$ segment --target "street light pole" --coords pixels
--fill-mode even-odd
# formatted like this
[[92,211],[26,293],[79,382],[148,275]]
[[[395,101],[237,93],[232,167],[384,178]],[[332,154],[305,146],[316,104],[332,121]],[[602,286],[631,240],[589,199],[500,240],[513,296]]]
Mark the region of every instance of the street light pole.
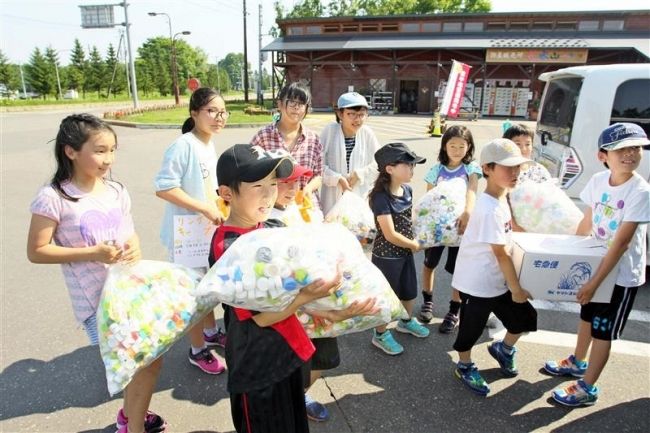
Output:
[[172,80],[172,86],[175,99],[175,104],[179,106],[180,100],[179,95],[177,91],[177,86],[175,68],[175,53],[173,36],[171,20],[170,16],[166,13],[162,12],[149,12],[148,15],[151,16],[164,16],[167,20],[169,29],[170,47],[170,57]]
[[172,59],[173,67],[172,71],[173,75],[173,84],[175,100],[176,105],[179,105],[180,101],[179,89],[178,80],[178,68],[176,54],[176,37],[180,35],[188,35],[192,33],[189,31],[183,31],[175,34],[172,38]]

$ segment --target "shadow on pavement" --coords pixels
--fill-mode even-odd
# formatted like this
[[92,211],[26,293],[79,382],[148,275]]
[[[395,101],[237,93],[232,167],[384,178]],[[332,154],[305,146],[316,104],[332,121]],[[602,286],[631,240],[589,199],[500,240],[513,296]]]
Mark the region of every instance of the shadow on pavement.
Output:
[[[552,430],[552,433],[558,433],[582,431],[595,432],[605,432],[618,431],[622,432],[637,431],[647,431],[650,423],[648,420],[648,411],[650,411],[650,398],[641,398],[635,400],[615,405],[585,416],[575,421],[570,422],[556,429]],[[581,410],[579,409],[566,409],[569,410]]]
[[[0,409],[0,421],[40,413],[53,413],[70,407],[93,408],[115,399],[120,399],[121,395],[109,397],[105,382],[105,371],[96,346],[86,346],[48,361],[33,359],[23,359],[8,366],[0,375],[0,393],[3,397]],[[173,398],[211,407],[222,399],[229,399],[226,389],[227,375],[211,376],[204,374],[187,362],[188,343],[180,342],[164,355],[163,369],[156,388],[156,392],[171,389]],[[98,431],[109,431],[108,427]]]

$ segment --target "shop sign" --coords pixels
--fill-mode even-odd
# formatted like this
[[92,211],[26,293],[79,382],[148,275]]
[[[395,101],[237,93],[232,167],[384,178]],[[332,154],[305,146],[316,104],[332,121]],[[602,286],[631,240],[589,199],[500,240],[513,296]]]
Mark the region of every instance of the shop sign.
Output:
[[588,54],[588,49],[584,48],[566,48],[550,49],[488,48],[486,54],[486,63],[512,63],[563,64],[582,64],[586,63]]

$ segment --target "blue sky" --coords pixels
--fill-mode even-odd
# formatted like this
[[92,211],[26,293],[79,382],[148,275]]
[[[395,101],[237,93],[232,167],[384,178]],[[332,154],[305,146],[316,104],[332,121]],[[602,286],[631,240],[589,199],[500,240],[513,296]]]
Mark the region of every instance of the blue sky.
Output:
[[[44,48],[50,45],[60,52],[59,58],[62,64],[68,64],[69,52],[75,38],[79,38],[85,48],[96,45],[103,55],[110,42],[117,48],[121,26],[111,29],[80,29],[81,22],[79,5],[116,4],[116,0],[0,0],[0,48],[13,63],[27,62],[34,47]],[[149,37],[170,35],[165,17],[149,17],[146,12],[166,12],[171,16],[174,33],[186,30],[192,31],[192,35],[180,36],[193,46],[202,48],[208,55],[210,64],[230,52],[243,52],[243,24],[241,0],[130,0],[129,13],[133,50]],[[492,0],[493,12],[527,11],[611,10],[616,9],[649,9],[647,1],[633,0],[614,1],[610,0],[553,0],[535,1],[513,0]],[[258,48],[258,4],[263,4],[263,33],[268,32],[275,19],[272,0],[247,0],[248,16],[248,58],[251,63],[256,64]],[[123,8],[115,7],[114,11],[117,22],[123,22]],[[294,0],[282,0],[288,8],[294,4]],[[263,46],[273,39],[266,35],[263,39]]]

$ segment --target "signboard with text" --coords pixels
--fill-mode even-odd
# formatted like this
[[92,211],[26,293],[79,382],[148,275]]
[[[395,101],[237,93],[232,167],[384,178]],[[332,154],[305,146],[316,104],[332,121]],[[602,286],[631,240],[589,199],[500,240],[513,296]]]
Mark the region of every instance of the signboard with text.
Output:
[[115,26],[114,15],[113,9],[114,5],[93,5],[91,6],[78,6],[81,10],[81,27],[86,29],[99,28],[111,28]]
[[588,54],[588,49],[584,48],[561,48],[541,49],[519,48],[488,48],[486,52],[486,63],[517,63],[560,64],[582,64],[586,63]]
[[441,115],[453,118],[457,117],[462,105],[465,93],[465,89],[469,75],[470,66],[453,60],[450,75],[445,90],[441,106],[440,113]]

